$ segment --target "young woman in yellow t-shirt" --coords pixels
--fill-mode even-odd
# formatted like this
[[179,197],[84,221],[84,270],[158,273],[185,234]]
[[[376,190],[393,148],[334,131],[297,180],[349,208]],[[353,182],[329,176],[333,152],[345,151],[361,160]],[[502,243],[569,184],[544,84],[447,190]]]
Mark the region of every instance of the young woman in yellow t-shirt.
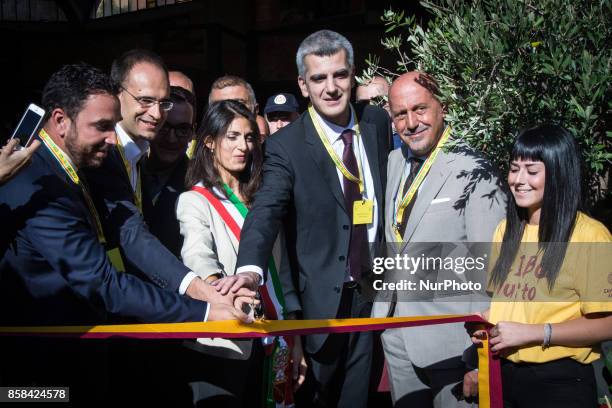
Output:
[[[581,198],[580,157],[574,138],[567,130],[557,125],[542,125],[521,132],[512,150],[508,182],[512,197],[509,201],[506,220],[501,222],[495,233],[494,242],[501,242],[496,261],[491,272],[489,287],[494,294],[490,309],[482,314],[495,325],[489,332],[489,343],[493,352],[499,352],[502,358],[502,379],[504,407],[571,407],[584,408],[597,406],[596,386],[591,362],[599,358],[598,343],[612,338],[612,274],[608,275],[610,252],[612,237],[604,225],[579,211]],[[464,382],[464,394],[471,396],[478,392],[474,373],[467,373]],[[473,341],[478,344],[486,332],[477,330],[472,336]]]

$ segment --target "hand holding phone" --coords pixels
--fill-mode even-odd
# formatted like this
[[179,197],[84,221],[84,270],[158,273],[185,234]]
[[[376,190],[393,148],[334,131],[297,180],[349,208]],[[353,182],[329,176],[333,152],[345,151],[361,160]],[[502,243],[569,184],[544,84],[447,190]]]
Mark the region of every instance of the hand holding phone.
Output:
[[32,139],[35,135],[45,114],[44,109],[32,103],[31,103],[24,113],[19,123],[15,129],[11,137],[11,140],[15,139],[19,139],[22,147],[26,147],[30,145]]

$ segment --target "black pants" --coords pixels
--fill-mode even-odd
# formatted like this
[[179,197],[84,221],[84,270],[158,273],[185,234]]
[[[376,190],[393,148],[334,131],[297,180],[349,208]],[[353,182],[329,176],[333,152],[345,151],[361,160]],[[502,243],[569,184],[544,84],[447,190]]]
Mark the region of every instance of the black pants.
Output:
[[596,384],[592,365],[579,363],[568,358],[545,363],[514,363],[507,360],[502,360],[502,377],[504,408],[591,408],[597,406],[597,397]]
[[[315,393],[312,403],[308,406],[319,408],[323,407],[356,408],[367,406],[373,347],[373,332],[355,332],[340,334],[330,334],[322,347],[317,353],[309,355],[310,370],[315,380]],[[369,317],[371,312],[371,303],[363,297],[357,288],[350,288],[345,285],[343,290],[337,318],[360,317]]]

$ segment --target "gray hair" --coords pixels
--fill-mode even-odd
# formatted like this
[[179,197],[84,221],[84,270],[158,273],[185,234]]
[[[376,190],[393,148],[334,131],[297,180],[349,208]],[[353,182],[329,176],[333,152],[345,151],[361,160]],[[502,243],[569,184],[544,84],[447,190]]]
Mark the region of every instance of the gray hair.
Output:
[[308,55],[313,54],[317,56],[331,56],[344,49],[346,53],[349,68],[353,68],[354,56],[352,45],[345,37],[338,33],[330,30],[320,30],[310,35],[301,42],[296,55],[296,63],[298,71],[298,76],[304,77],[306,69],[304,62],[304,58]]

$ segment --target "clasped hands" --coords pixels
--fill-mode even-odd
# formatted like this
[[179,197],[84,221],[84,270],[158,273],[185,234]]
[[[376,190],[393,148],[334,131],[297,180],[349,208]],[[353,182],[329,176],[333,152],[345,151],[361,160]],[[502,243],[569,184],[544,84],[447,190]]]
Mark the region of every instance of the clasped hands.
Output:
[[187,289],[186,294],[192,298],[208,302],[209,306],[208,321],[227,320],[237,320],[247,323],[252,323],[254,319],[253,313],[246,314],[243,310],[247,309],[251,310],[261,302],[256,297],[260,276],[252,272],[245,272],[237,275],[220,278],[210,277],[206,280],[198,278],[193,279]]
[[[487,331],[482,323],[473,322],[469,322],[465,324],[466,329],[471,338],[473,344],[477,345],[481,345],[483,340],[488,338],[490,349],[493,353],[498,353],[502,355],[510,354],[515,348],[527,345],[536,344],[541,341],[539,334],[541,330],[540,325],[528,324],[504,321],[501,321]],[[472,397],[478,395],[478,385],[477,370],[473,370],[465,374],[463,384],[463,392],[465,397]],[[488,310],[481,313],[474,313],[487,321],[489,316]]]

